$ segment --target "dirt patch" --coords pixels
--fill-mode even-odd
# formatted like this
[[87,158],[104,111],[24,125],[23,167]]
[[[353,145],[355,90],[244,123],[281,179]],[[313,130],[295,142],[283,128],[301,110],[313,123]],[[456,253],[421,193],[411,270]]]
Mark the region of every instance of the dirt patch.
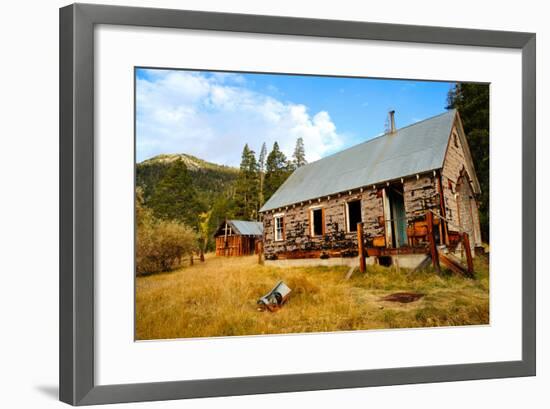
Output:
[[404,303],[408,303],[413,302],[418,300],[424,296],[424,294],[419,293],[397,292],[399,293],[394,293],[381,298],[380,300],[385,301]]

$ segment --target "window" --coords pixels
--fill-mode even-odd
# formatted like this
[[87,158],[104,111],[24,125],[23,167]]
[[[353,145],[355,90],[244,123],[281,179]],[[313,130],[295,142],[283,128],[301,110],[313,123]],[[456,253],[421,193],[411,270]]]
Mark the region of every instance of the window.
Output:
[[324,233],[324,212],[322,208],[311,209],[311,222],[312,220],[311,232],[312,236],[322,236]]
[[284,217],[282,216],[275,216],[274,219],[274,227],[275,241],[280,241],[284,240]]
[[361,211],[361,200],[356,200],[347,202],[347,212],[348,228],[348,232],[356,232],[358,223],[362,222]]

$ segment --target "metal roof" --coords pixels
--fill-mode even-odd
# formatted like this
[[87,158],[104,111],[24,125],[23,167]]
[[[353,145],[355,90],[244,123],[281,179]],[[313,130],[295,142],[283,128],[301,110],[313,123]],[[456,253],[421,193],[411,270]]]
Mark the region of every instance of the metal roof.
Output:
[[263,224],[260,222],[249,221],[237,220],[228,220],[227,223],[231,225],[236,233],[242,235],[248,235],[259,236],[263,235]]
[[399,129],[392,133],[383,135],[306,165],[297,169],[262,207],[261,212],[279,208],[288,205],[361,187],[388,181],[415,174],[442,168],[448,142],[456,113],[455,109]]

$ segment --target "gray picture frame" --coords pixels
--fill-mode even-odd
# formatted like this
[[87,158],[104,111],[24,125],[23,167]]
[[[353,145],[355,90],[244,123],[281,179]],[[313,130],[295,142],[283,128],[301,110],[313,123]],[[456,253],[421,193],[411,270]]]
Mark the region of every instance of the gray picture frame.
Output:
[[[75,4],[60,8],[60,300],[60,400],[73,405],[82,405],[299,391],[526,376],[535,375],[536,358],[535,257],[536,226],[535,199],[535,114],[536,92],[535,83],[536,37],[534,33],[495,31],[267,16],[81,4]],[[522,244],[522,360],[515,361],[318,373],[242,377],[236,378],[111,385],[96,385],[94,378],[94,65],[94,27],[98,24],[122,25],[322,37],[507,48],[521,50],[522,56]]]

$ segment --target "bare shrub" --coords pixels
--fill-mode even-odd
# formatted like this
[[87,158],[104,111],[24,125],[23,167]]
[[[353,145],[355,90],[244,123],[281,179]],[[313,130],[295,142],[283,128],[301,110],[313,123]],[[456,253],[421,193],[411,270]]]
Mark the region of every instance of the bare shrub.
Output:
[[136,191],[136,225],[137,229],[136,250],[136,274],[140,275],[151,274],[170,271],[180,267],[184,257],[191,254],[196,245],[196,234],[181,222],[161,220],[154,217],[151,210],[143,205],[143,192],[139,187]]
[[193,231],[181,223],[173,221],[169,221],[152,220],[137,226],[138,230],[136,248],[136,274],[150,274],[174,270],[180,266],[184,257],[190,254],[194,247],[196,242],[196,237]]

